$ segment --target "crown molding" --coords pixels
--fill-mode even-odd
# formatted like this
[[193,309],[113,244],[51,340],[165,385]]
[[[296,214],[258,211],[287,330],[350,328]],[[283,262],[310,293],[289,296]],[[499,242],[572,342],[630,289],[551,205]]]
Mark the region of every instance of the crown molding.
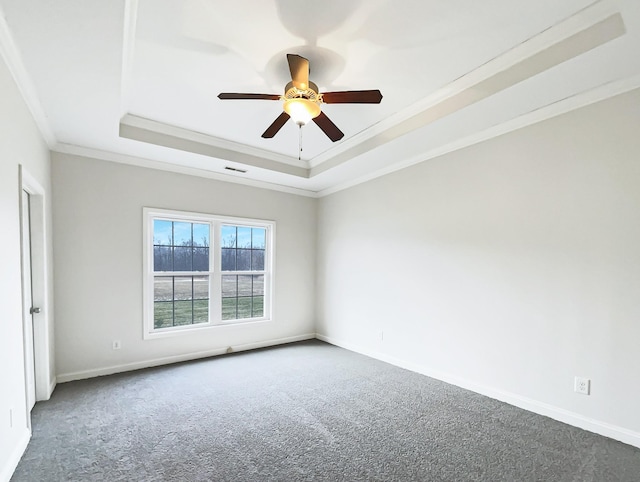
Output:
[[312,198],[318,197],[315,191],[307,190],[274,183],[241,177],[241,173],[230,174],[191,167],[108,151],[70,144],[58,143],[51,150],[55,153],[70,155],[135,166],[194,176],[265,189]]
[[201,177],[314,198],[321,198],[403,169],[465,148],[572,111],[640,88],[640,75],[631,77],[608,83],[547,105],[453,142],[395,163],[387,167],[357,178],[316,192],[263,181],[243,178],[233,174],[219,173],[203,169],[195,168],[81,146],[59,143],[52,148],[53,152],[154,169]]
[[186,129],[130,114],[126,114],[120,122],[120,137],[208,156],[273,170],[301,177],[307,178],[309,171],[307,162],[299,160],[280,154],[191,130]]
[[14,40],[9,27],[6,21],[5,15],[0,6],[0,54],[3,58],[9,71],[13,78],[42,136],[49,147],[50,148],[56,144],[56,139],[53,131],[50,126],[34,85],[25,67],[20,53]]
[[502,135],[558,116],[625,93],[640,88],[640,74],[627,78],[603,84],[597,87],[552,103],[529,112],[471,135],[396,163],[387,167],[346,182],[318,191],[317,197],[321,198],[403,169],[488,140]]

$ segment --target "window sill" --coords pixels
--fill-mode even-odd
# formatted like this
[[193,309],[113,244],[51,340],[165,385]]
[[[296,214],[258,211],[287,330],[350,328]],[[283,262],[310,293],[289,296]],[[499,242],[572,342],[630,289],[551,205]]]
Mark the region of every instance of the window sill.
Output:
[[217,328],[226,328],[260,324],[273,321],[269,318],[252,318],[254,319],[236,320],[231,320],[214,324],[206,324],[175,328],[168,328],[150,331],[145,331],[143,338],[145,340],[159,339],[192,334],[202,334],[202,332],[209,330],[214,330]]

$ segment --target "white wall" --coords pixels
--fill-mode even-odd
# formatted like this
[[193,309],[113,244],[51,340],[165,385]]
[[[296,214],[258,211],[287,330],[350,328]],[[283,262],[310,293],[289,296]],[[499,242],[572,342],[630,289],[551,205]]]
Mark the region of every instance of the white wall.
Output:
[[[62,381],[107,373],[190,357],[205,353],[223,352],[230,346],[267,344],[314,336],[314,323],[316,216],[315,199],[179,174],[54,153],[53,158],[56,313],[56,337],[58,380]],[[276,221],[275,296],[273,321],[226,326],[168,338],[143,340],[142,248],[142,210],[144,206],[272,220]],[[112,349],[112,340],[121,340],[122,348],[116,351]]]
[[[0,480],[8,479],[23,452],[29,437],[26,408],[23,348],[20,228],[19,206],[20,198],[19,167],[21,163],[45,190],[45,200],[50,192],[50,167],[49,152],[4,61],[0,58],[0,279],[0,380]],[[52,323],[52,306],[43,306],[44,313],[39,318]],[[47,205],[45,215],[48,228],[51,227],[51,210]],[[51,240],[49,236],[45,249],[51,253]],[[13,423],[10,427],[10,409],[12,413]],[[54,299],[50,291],[49,300]]]
[[[331,341],[436,376],[510,402],[640,446],[640,248],[640,91],[635,91],[322,198],[318,210],[318,332]],[[592,396],[573,393],[575,375],[592,379]]]

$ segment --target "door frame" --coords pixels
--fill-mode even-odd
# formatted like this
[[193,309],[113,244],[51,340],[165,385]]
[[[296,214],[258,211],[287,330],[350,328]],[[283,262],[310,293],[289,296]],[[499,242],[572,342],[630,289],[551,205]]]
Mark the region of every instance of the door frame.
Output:
[[[25,208],[22,201],[22,190],[26,191],[30,197],[30,221],[32,294],[33,306],[41,307],[41,312],[34,316],[33,329],[34,363],[36,401],[48,400],[55,386],[55,380],[51,372],[51,339],[52,331],[50,327],[52,312],[49,301],[47,236],[46,221],[46,197],[44,188],[21,164],[19,168],[20,200],[20,220]],[[20,233],[21,239],[21,279],[24,275],[24,268],[22,243],[23,239],[23,230],[21,221]],[[25,295],[23,291],[22,295],[24,307]]]
[[35,387],[35,359],[33,330],[35,313],[32,313],[33,304],[31,275],[32,277],[31,260],[31,244],[30,235],[31,227],[29,208],[31,195],[24,190],[20,192],[23,205],[21,216],[21,224],[22,234],[21,238],[22,282],[22,298],[23,338],[26,391],[27,408],[30,412],[36,402]]

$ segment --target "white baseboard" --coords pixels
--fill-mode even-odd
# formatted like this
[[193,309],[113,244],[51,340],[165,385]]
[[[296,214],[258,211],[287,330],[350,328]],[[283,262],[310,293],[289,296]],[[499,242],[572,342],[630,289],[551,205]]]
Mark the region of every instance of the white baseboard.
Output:
[[340,340],[321,334],[316,334],[317,339],[391,364],[472,391],[509,404],[597,434],[605,436],[636,447],[640,447],[640,433],[621,427],[594,419],[548,404],[512,393],[484,385],[408,361],[396,358],[377,351],[365,348],[353,343]]
[[51,380],[48,391],[48,395],[47,400],[49,400],[54,391],[57,384],[57,378],[54,376]]
[[48,383],[44,392],[40,389],[38,385],[36,385],[36,401],[38,402],[42,401],[46,401],[50,399],[52,394],[55,389],[57,382],[55,375],[53,378],[46,377],[48,379],[43,381],[43,384]]
[[[225,346],[216,349],[171,356],[100,368],[82,371],[60,374],[56,375],[57,382],[62,383],[77,380],[90,378],[158,366],[226,354],[229,347]],[[232,351],[237,352],[301,341],[316,338],[315,333],[310,333],[284,338],[274,339],[232,346]]]
[[20,439],[14,450],[7,461],[4,467],[0,468],[0,482],[9,482],[17,466],[27,447],[31,437],[31,432],[25,428],[23,434]]

